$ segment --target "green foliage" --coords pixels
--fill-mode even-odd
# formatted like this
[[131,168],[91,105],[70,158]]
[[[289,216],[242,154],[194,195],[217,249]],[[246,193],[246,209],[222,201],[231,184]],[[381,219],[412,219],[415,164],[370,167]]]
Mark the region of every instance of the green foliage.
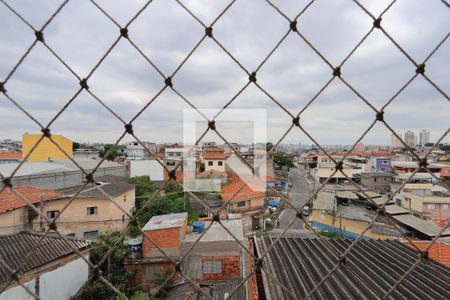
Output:
[[155,277],[155,282],[157,286],[162,286],[156,296],[159,298],[166,298],[172,286],[173,280],[169,280],[165,283],[166,280],[171,276],[173,272],[169,270],[167,270],[162,276],[159,275]]
[[79,149],[80,147],[80,143],[76,142],[73,142],[73,150]]
[[104,149],[100,151],[99,155],[102,159],[104,157],[108,154],[108,156],[105,158],[108,160],[112,161],[119,155],[117,151],[117,148],[114,148],[109,155],[108,152],[115,146],[112,144],[106,144],[105,146],[104,144]]
[[[91,245],[90,260],[93,264],[98,264],[105,255],[117,241],[117,244],[108,259],[101,265],[100,269],[104,277],[123,293],[129,297],[135,293],[137,289],[136,285],[131,283],[134,277],[134,271],[127,270],[124,266],[124,261],[128,254],[128,247],[122,241],[118,241],[120,237],[120,232],[110,232],[102,235]],[[91,281],[84,286],[79,298],[84,300],[105,299],[116,299],[117,294],[104,284],[98,281]]]
[[320,231],[319,234],[320,234],[327,237],[332,238],[339,239],[343,239],[344,237],[343,233],[342,232],[330,231]]
[[134,184],[136,189],[135,195],[136,201],[135,205],[137,209],[141,208],[156,190],[156,186],[154,182],[151,181],[149,176],[137,176],[129,179],[129,183]]
[[273,159],[274,163],[282,167],[285,166],[286,166],[290,168],[295,166],[291,159],[284,153],[274,153],[273,155]]

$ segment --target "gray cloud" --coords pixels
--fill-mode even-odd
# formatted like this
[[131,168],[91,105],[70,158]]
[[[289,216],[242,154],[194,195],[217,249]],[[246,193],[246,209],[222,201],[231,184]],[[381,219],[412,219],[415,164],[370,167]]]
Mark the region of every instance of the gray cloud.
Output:
[[[46,42],[83,78],[118,36],[120,30],[88,1],[70,1],[44,31]],[[127,41],[121,40],[89,80],[90,89],[127,122],[163,87],[164,80],[137,52]],[[155,0],[129,28],[130,37],[165,75],[170,75],[204,34],[204,28],[174,1]],[[331,77],[333,71],[295,34],[291,33],[257,74],[258,82],[293,114],[297,114]],[[289,23],[264,1],[237,1],[214,26],[214,35],[251,73],[289,29]],[[78,81],[39,43],[7,83],[8,93],[41,122],[47,123],[78,89]],[[380,32],[375,30],[342,68],[343,77],[377,108],[383,106],[414,73],[416,67]],[[246,73],[210,39],[206,39],[173,79],[175,87],[196,106],[206,108],[220,108],[248,81]],[[316,1],[299,20],[298,28],[325,56],[334,65],[338,65],[372,26],[372,21],[353,1]],[[302,125],[320,142],[326,144],[352,144],[374,119],[374,112],[336,78],[329,87],[301,116]],[[440,1],[403,1],[396,2],[383,18],[382,25],[419,64],[446,34],[450,24],[449,11]],[[447,100],[422,78],[418,78],[386,109],[386,118],[399,134],[407,130],[430,130],[433,139],[437,139],[448,127],[449,106]],[[113,142],[122,133],[123,125],[89,95],[83,92],[52,126],[52,130],[66,135],[73,140]],[[142,139],[159,142],[182,141],[182,112],[189,106],[172,91],[167,90],[135,121],[135,131]],[[4,79],[34,38],[34,33],[5,7],[0,5],[2,32],[0,39],[0,80]],[[291,124],[290,117],[256,87],[251,86],[229,107],[234,108],[267,108],[268,139],[275,142]],[[23,132],[35,132],[40,129],[4,97],[0,95],[0,138],[19,138]],[[58,5],[53,1],[10,2],[33,26],[40,27]],[[427,63],[426,72],[447,94],[450,81],[448,76],[449,46],[447,41]],[[123,27],[145,1],[98,1]],[[184,0],[185,4],[206,24],[210,24],[229,2],[223,1],[198,2]],[[390,134],[385,127],[377,125],[363,140],[367,144],[388,143]],[[309,1],[279,1],[273,1],[292,19]],[[361,1],[375,16],[382,12],[390,1]],[[312,143],[307,137],[296,129],[287,136],[286,142]],[[245,140],[243,131],[235,125],[235,140]],[[223,128],[231,138],[234,130]]]

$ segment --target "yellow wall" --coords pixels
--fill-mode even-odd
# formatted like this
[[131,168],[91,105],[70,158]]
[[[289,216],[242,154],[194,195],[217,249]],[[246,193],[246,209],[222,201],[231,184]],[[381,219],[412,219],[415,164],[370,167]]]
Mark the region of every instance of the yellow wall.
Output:
[[[48,138],[44,138],[34,150],[28,158],[28,161],[32,162],[43,161],[48,161],[49,157],[53,158],[55,160],[64,160],[68,159],[66,155],[53,144]],[[24,134],[22,138],[22,158],[25,158],[37,142],[38,142],[42,135],[40,134]],[[59,145],[68,155],[72,157],[73,150],[73,146],[72,141],[68,139],[61,135],[52,135],[53,141]]]
[[[331,215],[319,210],[313,210],[311,216],[311,221],[315,221],[327,225],[332,226],[339,229],[341,225],[342,230],[343,230],[357,234],[361,234],[368,224],[367,222],[352,220],[344,218],[337,217],[335,218]],[[373,233],[370,228],[365,232],[364,236],[375,239],[388,239],[389,236],[381,234]]]
[[25,229],[26,216],[25,215],[25,209],[26,208],[22,207],[17,209],[0,213],[0,235],[17,233],[18,232]]

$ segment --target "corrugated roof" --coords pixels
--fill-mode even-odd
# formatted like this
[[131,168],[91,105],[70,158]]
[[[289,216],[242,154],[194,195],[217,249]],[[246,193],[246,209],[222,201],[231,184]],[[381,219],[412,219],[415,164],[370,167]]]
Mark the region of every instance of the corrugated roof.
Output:
[[313,203],[313,208],[311,209],[321,210],[332,211],[336,209],[335,197],[335,193],[320,191],[317,196]]
[[[434,237],[439,234],[439,232],[443,229],[432,223],[424,220],[410,214],[406,214],[404,215],[394,215],[393,218],[394,218],[401,223],[402,223],[424,234],[429,237]],[[442,235],[443,237],[446,236],[450,236],[450,228],[447,228]]]
[[386,205],[385,208],[386,213],[392,215],[409,214],[410,212],[406,209],[397,205],[393,204],[395,205]]
[[[213,299],[225,299],[239,286],[240,282],[239,280],[226,280],[219,282],[200,282],[199,284],[203,291]],[[192,286],[189,282],[182,282],[177,284],[173,285],[166,299],[175,300],[183,300],[187,299],[194,300],[201,300],[208,299],[203,293],[194,290]],[[245,285],[241,285],[235,293],[231,297],[226,299],[237,300],[246,299]]]
[[[96,185],[101,188],[105,193],[111,197],[116,197],[121,195],[129,191],[135,187],[133,184],[128,183],[128,178],[118,176],[110,175],[101,176],[95,177]],[[106,199],[107,197],[92,184],[88,184],[84,189],[78,196],[77,198],[91,198]],[[79,186],[63,190],[65,195],[69,197],[77,193],[80,188]]]
[[[29,256],[26,262],[20,271],[22,272],[26,272],[42,266],[63,257],[74,253],[70,244],[70,243],[79,250],[85,249],[89,246],[89,242],[68,238],[70,241],[66,241],[60,237],[52,234],[48,234],[37,247],[33,254]],[[0,258],[13,270],[19,268],[25,258],[37,244],[44,234],[33,232],[23,231],[16,234],[0,236]],[[8,281],[10,273],[9,271],[2,267],[0,270],[0,283]]]
[[[311,299],[380,299],[412,266],[418,258],[418,253],[398,241],[368,240],[360,240],[347,256],[345,265],[351,268],[351,272],[343,264],[311,295]],[[281,238],[263,259],[263,267],[292,293],[295,299],[303,299],[339,261],[339,256],[322,241],[318,239]],[[390,295],[387,299],[450,299],[448,284],[450,277],[450,268],[431,260],[423,260],[419,265]],[[290,294],[281,287],[263,271],[262,278],[267,299],[292,299]],[[254,238],[258,257],[270,246],[274,239],[265,237]],[[329,239],[329,243],[341,254],[348,248],[352,240],[337,240]]]

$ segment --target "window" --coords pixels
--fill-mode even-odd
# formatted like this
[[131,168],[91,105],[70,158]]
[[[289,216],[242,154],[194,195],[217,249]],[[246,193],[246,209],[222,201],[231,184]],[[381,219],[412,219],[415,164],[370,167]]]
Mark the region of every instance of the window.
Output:
[[83,238],[86,240],[95,240],[97,239],[99,235],[99,231],[97,230],[93,230],[95,231],[90,231],[84,232]]
[[222,273],[222,264],[220,260],[211,260],[207,261],[203,261],[203,273]]
[[382,160],[382,164],[388,164],[388,160]]
[[442,209],[449,209],[449,204],[442,204]]
[[175,166],[175,161],[167,161],[166,164],[168,166]]
[[97,215],[97,207],[87,207],[87,215]]
[[223,164],[223,162],[222,161],[218,161],[218,166],[222,166]]
[[237,207],[242,207],[246,206],[246,201],[239,201],[241,202],[237,202]]
[[68,233],[70,234],[66,234],[66,236],[71,237],[76,237],[75,233]]
[[435,204],[427,204],[427,208],[430,209],[435,209],[435,207],[436,209]]
[[127,195],[124,195],[123,200],[125,203],[127,199]]
[[373,181],[376,182],[378,180],[375,178],[373,178]]
[[213,166],[213,161],[208,161],[208,166]]
[[47,217],[50,219],[52,219],[56,218],[59,213],[59,210],[55,210],[51,211],[47,211]]
[[150,278],[157,278],[155,277],[160,276],[161,271],[161,267],[158,265],[156,266],[148,266],[146,270],[147,272],[147,277]]

